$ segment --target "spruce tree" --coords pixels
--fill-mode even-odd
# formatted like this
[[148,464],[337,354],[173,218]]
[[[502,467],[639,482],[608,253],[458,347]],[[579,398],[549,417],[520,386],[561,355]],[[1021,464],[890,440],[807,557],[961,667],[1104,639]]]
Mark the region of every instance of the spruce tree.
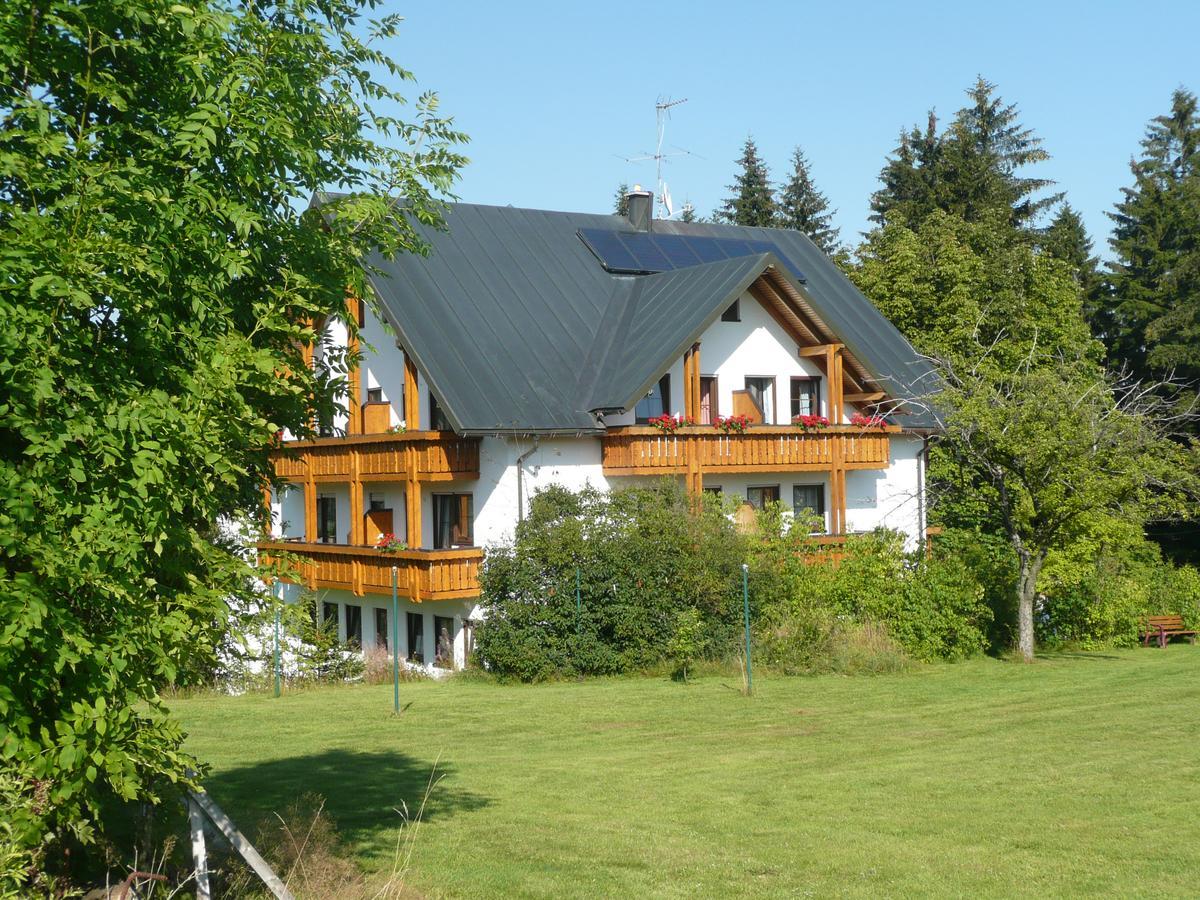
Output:
[[788,180],[781,188],[778,205],[778,226],[803,232],[827,255],[834,255],[839,249],[839,229],[831,224],[834,211],[830,210],[826,196],[818,190],[812,180],[808,162],[801,149],[796,146],[792,156],[792,172]]
[[1111,266],[1112,295],[1107,312],[1113,323],[1107,339],[1111,362],[1127,365],[1141,378],[1173,371],[1190,381],[1200,377],[1200,122],[1195,94],[1180,88],[1173,93],[1171,113],[1154,119],[1147,128],[1141,158],[1131,162],[1134,186],[1122,189],[1123,197],[1110,217],[1116,222],[1110,243],[1117,259]]
[[628,213],[628,203],[629,185],[625,182],[621,182],[617,188],[613,200],[614,207],[613,211],[617,216],[627,217]]
[[938,136],[936,116],[931,112],[925,130],[915,127],[901,135],[899,144],[880,174],[882,186],[872,198],[873,221],[880,224],[889,213],[915,224],[936,208],[971,222],[987,220],[995,210],[1004,210],[1016,228],[1030,229],[1041,212],[1058,201],[1061,195],[1038,196],[1054,182],[1021,174],[1027,166],[1050,158],[1033,131],[1019,124],[1017,108],[995,95],[995,85],[980,77],[967,93],[971,103],[957,112],[949,127]]
[[740,170],[733,183],[726,187],[733,193],[714,214],[716,221],[745,226],[771,227],[776,224],[777,208],[766,165],[759,157],[757,147],[752,137],[747,137],[742,154],[738,161]]
[[1065,263],[1070,269],[1080,290],[1083,303],[1084,314],[1092,327],[1093,333],[1102,338],[1110,327],[1104,311],[1104,287],[1098,266],[1098,259],[1093,253],[1093,244],[1079,215],[1069,204],[1064,202],[1041,238],[1040,244],[1042,252]]
[[940,208],[938,197],[939,164],[942,144],[937,132],[937,118],[934,110],[929,110],[925,131],[916,126],[907,132],[902,131],[892,157],[888,159],[880,175],[882,186],[871,198],[872,221],[879,225],[883,224],[888,213],[911,223],[918,223],[934,210]]

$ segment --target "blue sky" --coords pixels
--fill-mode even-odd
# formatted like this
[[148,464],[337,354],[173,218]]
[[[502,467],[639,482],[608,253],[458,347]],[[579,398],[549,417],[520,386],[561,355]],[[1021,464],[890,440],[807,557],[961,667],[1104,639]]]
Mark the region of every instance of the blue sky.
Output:
[[407,18],[387,50],[442,100],[442,107],[472,139],[466,151],[472,160],[456,192],[465,201],[581,211],[610,211],[614,186],[623,181],[654,184],[654,163],[628,163],[620,159],[652,150],[655,138],[654,103],[661,95],[687,99],[668,123],[667,141],[694,154],[669,160],[664,173],[677,207],[687,198],[706,215],[725,197],[744,138],[752,133],[775,178],[782,178],[793,145],[805,149],[819,187],[829,196],[846,240],[864,230],[879,171],[901,128],[923,121],[930,106],[946,121],[966,101],[963,92],[981,73],[1020,109],[1022,122],[1040,134],[1053,158],[1037,172],[1055,180],[1084,218],[1099,252],[1107,254],[1108,211],[1130,180],[1128,164],[1150,118],[1168,111],[1171,91],[1181,85],[1200,92],[1200,3],[962,3],[748,2],[460,3],[419,1],[388,6]]

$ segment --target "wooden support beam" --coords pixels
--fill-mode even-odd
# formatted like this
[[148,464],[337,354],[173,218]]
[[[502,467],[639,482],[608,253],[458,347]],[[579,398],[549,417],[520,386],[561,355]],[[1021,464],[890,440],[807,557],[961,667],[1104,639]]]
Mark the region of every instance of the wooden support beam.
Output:
[[844,361],[840,346],[833,354],[833,388],[836,393],[836,423],[841,424],[844,418]]
[[406,492],[406,544],[411,549],[421,548],[422,536],[422,518],[421,487],[418,479],[417,448],[410,445],[405,448],[407,469]]
[[875,391],[873,392],[857,392],[844,394],[843,401],[859,404],[864,403],[870,404],[884,400],[887,396],[886,392],[882,391]]
[[420,419],[418,374],[416,364],[409,353],[405,350],[405,373],[403,393],[404,397],[404,417],[407,430],[412,431],[420,430]]
[[349,544],[357,546],[365,545],[364,531],[363,500],[363,484],[360,477],[360,456],[358,447],[351,446],[349,450],[350,456],[350,479],[349,483],[350,497],[349,502],[351,525],[349,536]]
[[304,485],[304,538],[306,542],[314,544],[317,540],[317,492],[315,480],[310,465]]
[[700,414],[700,359],[699,354],[700,344],[696,343],[689,349],[685,351],[683,362],[684,374],[684,384],[683,388],[684,402],[684,409],[683,413],[685,417],[698,421]]
[[839,343],[832,343],[828,344],[821,344],[810,346],[806,346],[798,348],[798,355],[801,357],[827,357],[830,352],[841,349],[843,345]]

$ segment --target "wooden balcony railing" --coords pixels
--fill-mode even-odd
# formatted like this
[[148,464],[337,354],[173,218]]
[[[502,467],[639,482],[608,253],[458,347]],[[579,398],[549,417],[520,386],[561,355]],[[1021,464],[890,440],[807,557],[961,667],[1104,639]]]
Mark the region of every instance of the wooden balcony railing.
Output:
[[707,473],[769,472],[776,471],[827,471],[837,467],[843,469],[884,469],[890,465],[890,434],[900,431],[896,426],[865,428],[854,426],[833,426],[817,431],[806,432],[792,426],[753,426],[743,433],[722,433],[710,427],[683,427],[671,435],[650,427],[628,427],[610,430],[602,439],[602,461],[605,475],[630,475],[683,474],[693,465]]
[[479,477],[479,439],[462,437],[451,432],[423,431],[392,434],[369,434],[289,442],[273,455],[276,472],[280,478],[291,481],[313,480],[319,482],[346,481],[397,481],[401,480],[438,481],[474,479]]
[[355,546],[270,541],[257,544],[265,563],[280,559],[283,554],[290,554],[297,558],[300,578],[310,589],[329,588],[348,590],[360,596],[368,593],[392,595],[392,566],[397,568],[397,590],[399,595],[415,602],[475,597],[479,594],[478,575],[484,552],[479,548],[444,550],[410,550],[393,553],[382,553],[372,548]]

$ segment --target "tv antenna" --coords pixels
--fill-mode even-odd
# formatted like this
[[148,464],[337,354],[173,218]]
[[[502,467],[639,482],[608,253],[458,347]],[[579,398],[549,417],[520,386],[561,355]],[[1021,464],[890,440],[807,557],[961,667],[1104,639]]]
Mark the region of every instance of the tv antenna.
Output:
[[655,161],[656,167],[657,201],[660,218],[670,218],[673,212],[670,196],[662,176],[663,161],[673,157],[695,155],[686,149],[675,147],[672,152],[663,153],[666,124],[671,116],[671,109],[687,102],[687,98],[673,99],[660,95],[655,105],[656,112],[657,140],[655,152],[630,158],[622,157],[627,162]]

